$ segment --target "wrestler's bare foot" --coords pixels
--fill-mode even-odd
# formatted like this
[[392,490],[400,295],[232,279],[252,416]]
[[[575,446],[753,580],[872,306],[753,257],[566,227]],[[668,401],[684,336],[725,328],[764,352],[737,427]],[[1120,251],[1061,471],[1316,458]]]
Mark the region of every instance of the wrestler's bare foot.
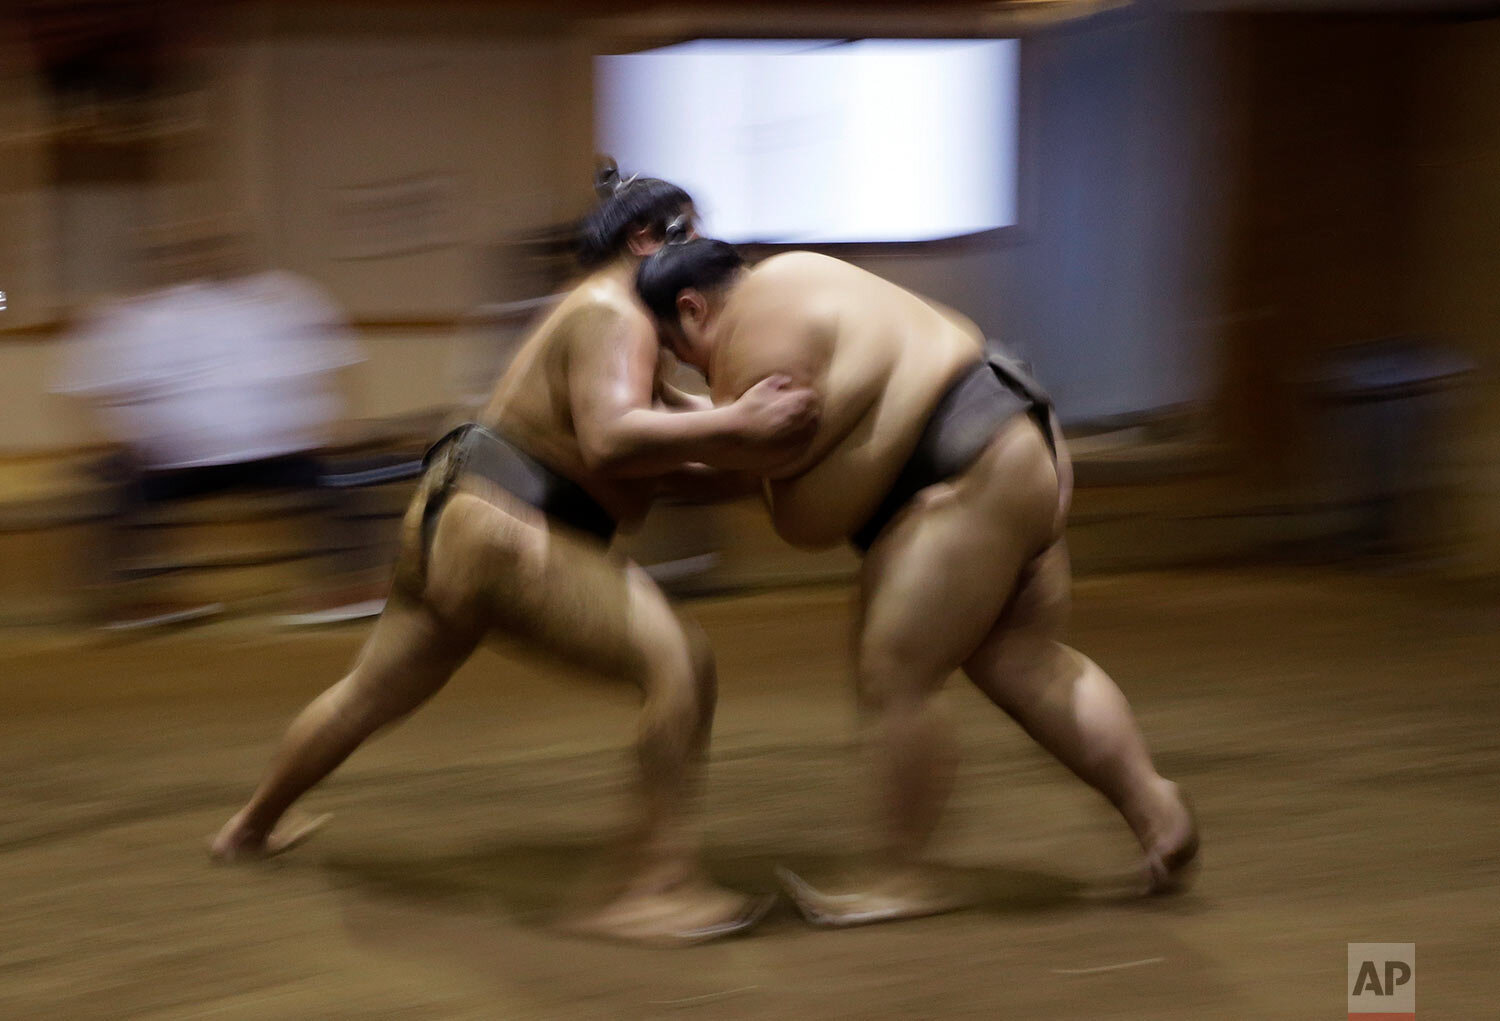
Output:
[[327,814],[312,816],[295,813],[286,814],[268,834],[248,826],[246,812],[242,810],[230,819],[210,843],[209,854],[216,861],[226,863],[240,861],[265,859],[289,850],[308,839],[324,826],[331,817]]
[[835,893],[818,890],[789,870],[779,867],[777,874],[791,899],[807,922],[818,927],[841,928],[907,918],[922,917],[961,909],[973,903],[975,897],[928,871],[919,869],[902,869],[889,872],[862,884],[853,892]]
[[721,888],[703,878],[692,878],[663,887],[639,886],[629,889],[603,907],[572,914],[561,922],[558,928],[574,934],[656,946],[688,946],[747,932],[762,920],[775,904],[775,895],[752,896]]
[[1148,879],[1148,894],[1163,895],[1181,892],[1189,886],[1196,871],[1199,846],[1198,827],[1191,806],[1176,784],[1162,779],[1157,793],[1163,807],[1156,815],[1160,821],[1151,827],[1142,842]]

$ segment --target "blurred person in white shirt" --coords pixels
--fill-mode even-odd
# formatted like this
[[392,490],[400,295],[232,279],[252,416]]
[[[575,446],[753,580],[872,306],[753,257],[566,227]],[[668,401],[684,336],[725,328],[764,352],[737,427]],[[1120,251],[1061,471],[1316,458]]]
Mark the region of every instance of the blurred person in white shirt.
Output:
[[[154,238],[144,252],[154,287],[138,295],[102,304],[85,319],[73,341],[59,391],[87,400],[105,434],[122,448],[109,473],[121,488],[121,523],[112,559],[116,564],[135,544],[134,525],[142,508],[234,490],[316,489],[320,478],[319,451],[329,443],[345,413],[335,374],[362,359],[341,310],[312,283],[284,271],[252,268],[246,238],[227,230],[201,226]],[[139,607],[116,624],[164,622],[214,611],[212,606],[188,608]],[[378,613],[378,602],[364,609]]]

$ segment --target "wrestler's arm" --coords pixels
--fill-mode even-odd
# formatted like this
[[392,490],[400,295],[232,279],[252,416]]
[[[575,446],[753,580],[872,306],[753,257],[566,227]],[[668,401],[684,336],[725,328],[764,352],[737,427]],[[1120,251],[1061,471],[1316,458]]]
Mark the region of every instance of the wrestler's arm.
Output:
[[692,411],[656,411],[658,347],[654,333],[644,320],[637,324],[622,315],[606,311],[595,315],[591,327],[575,330],[568,348],[568,378],[575,432],[589,470],[616,477],[647,477],[665,474],[693,461],[721,468],[742,468],[765,444],[766,421],[738,403]]
[[[736,325],[726,341],[720,371],[711,382],[712,399],[721,406],[737,400],[763,379],[773,376],[785,377],[795,386],[807,388],[823,400],[835,329],[834,324],[787,322],[781,314],[775,312],[757,319],[747,319]],[[762,478],[775,478],[796,473],[798,463],[807,457],[817,431],[807,430],[784,441],[744,451],[740,461],[741,469]]]
[[[697,461],[681,466],[663,475],[659,481],[657,492],[662,496],[690,503],[708,503],[732,501],[759,494],[762,489],[761,478],[755,474],[739,470],[718,468]],[[670,354],[663,349],[658,369],[657,407],[674,411],[701,411],[715,408],[712,399],[707,395],[688,392],[668,382],[665,376],[671,372],[675,363]]]

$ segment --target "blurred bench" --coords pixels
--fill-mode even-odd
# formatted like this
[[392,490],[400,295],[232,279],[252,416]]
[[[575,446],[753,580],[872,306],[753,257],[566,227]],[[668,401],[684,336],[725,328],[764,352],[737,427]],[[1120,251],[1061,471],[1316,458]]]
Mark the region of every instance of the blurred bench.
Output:
[[141,551],[113,562],[108,530],[121,526],[114,516],[119,496],[100,469],[110,451],[99,449],[49,457],[20,457],[0,463],[0,624],[103,623],[124,604],[153,604],[189,608],[215,606],[229,613],[282,612],[301,609],[309,594],[343,585],[384,579],[394,555],[399,520],[416,482],[386,469],[419,460],[428,438],[441,424],[441,413],[428,413],[359,424],[322,455],[324,475],[338,487],[311,491],[230,491],[151,507],[132,517],[129,527]]
[[88,614],[83,599],[87,577],[87,553],[110,507],[106,492],[81,469],[99,455],[95,451],[64,456],[16,458],[0,461],[0,625],[77,622]]
[[[331,488],[317,493],[227,493],[164,508],[140,524],[154,533],[156,552],[126,566],[127,584],[167,601],[221,603],[229,613],[280,613],[296,608],[297,597],[352,571],[377,580],[388,576],[401,519],[417,480],[406,469],[452,421],[451,413],[436,411],[359,425],[326,453],[325,478]],[[1124,425],[1072,439],[1077,485],[1069,534],[1076,572],[1081,574],[1245,561],[1291,549],[1328,549],[1327,539],[1347,524],[1348,508],[1299,495],[1256,491],[1232,471],[1226,453],[1194,426]],[[99,536],[108,523],[110,495],[89,471],[100,451],[58,457],[13,459],[0,465],[0,624],[97,622],[106,609]],[[708,507],[663,502],[653,509],[640,533],[620,537],[621,548],[644,565],[673,593],[686,595],[852,580],[859,562],[845,546],[813,554],[790,548],[777,537],[757,500]],[[317,517],[329,514],[330,500],[338,509],[333,542],[318,540]]]

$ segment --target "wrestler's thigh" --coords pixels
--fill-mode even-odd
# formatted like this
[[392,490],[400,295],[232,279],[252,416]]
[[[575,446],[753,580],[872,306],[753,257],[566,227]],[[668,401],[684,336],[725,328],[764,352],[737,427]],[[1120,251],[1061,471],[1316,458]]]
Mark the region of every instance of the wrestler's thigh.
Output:
[[1026,566],[1012,602],[966,662],[965,671],[976,684],[1002,704],[1027,700],[1054,680],[1060,671],[1076,670],[1078,657],[1061,643],[1071,611],[1071,569],[1065,540],[1058,540]]
[[690,671],[694,654],[684,627],[657,586],[644,571],[593,539],[554,524],[528,506],[461,492],[451,497],[438,520],[429,561],[427,598],[443,615],[465,621],[487,634],[528,641],[546,653],[598,672],[629,675],[640,682],[664,671]]
[[343,695],[389,719],[408,713],[442,687],[473,650],[479,637],[470,630],[455,628],[438,617],[431,608],[400,590],[393,592],[360,651],[353,668],[340,685]]
[[865,559],[860,575],[860,613],[856,649],[857,671],[862,688],[872,684],[928,688],[942,683],[974,650],[1003,611],[1020,570],[1033,551],[1023,530],[1012,527],[1004,518],[931,491],[926,493],[937,498],[913,507],[893,522]]

